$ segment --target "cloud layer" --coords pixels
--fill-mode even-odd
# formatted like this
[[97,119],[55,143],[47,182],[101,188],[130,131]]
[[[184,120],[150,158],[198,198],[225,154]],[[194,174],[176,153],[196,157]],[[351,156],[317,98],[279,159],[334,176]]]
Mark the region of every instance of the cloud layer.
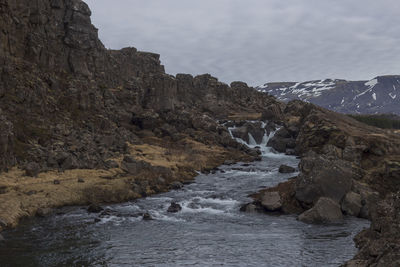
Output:
[[258,85],[272,81],[301,81],[325,78],[340,78],[356,80],[373,78],[378,75],[391,74],[400,74],[400,21],[398,0],[334,0],[204,0],[200,1],[182,0],[120,0],[116,1],[104,0],[86,0],[93,12],[92,21],[99,29],[100,38],[106,47],[116,49],[132,45],[140,50],[160,53],[162,62],[169,74],[184,73],[198,74],[209,73],[225,82],[240,80],[247,82],[251,85]]

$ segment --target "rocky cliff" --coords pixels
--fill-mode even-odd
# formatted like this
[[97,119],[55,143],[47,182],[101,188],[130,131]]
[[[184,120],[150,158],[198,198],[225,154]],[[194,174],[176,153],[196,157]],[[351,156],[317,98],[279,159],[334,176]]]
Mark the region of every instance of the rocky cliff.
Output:
[[[78,0],[28,1],[1,0],[0,5],[0,45],[0,58],[2,62],[0,72],[0,92],[2,131],[1,147],[3,151],[1,161],[2,170],[17,164],[22,165],[31,161],[38,163],[41,168],[90,168],[102,166],[106,158],[110,157],[113,151],[123,151],[125,142],[140,142],[134,131],[147,128],[160,136],[169,132],[161,128],[165,121],[170,124],[167,128],[174,133],[176,127],[186,129],[202,128],[201,119],[192,117],[208,115],[216,128],[215,118],[224,118],[235,113],[259,113],[270,104],[280,107],[279,103],[252,90],[243,83],[233,83],[231,87],[208,75],[193,77],[189,75],[178,75],[174,77],[166,74],[157,54],[139,52],[134,48],[126,48],[119,51],[106,50],[97,37],[97,29],[91,24],[89,7],[83,2]],[[70,163],[62,166],[66,159]]]
[[[34,215],[38,209],[43,207],[76,204],[98,201],[120,201],[168,189],[168,184],[175,180],[183,180],[195,176],[194,170],[211,168],[227,159],[250,159],[258,157],[257,153],[233,141],[226,128],[220,125],[218,120],[243,117],[258,118],[264,113],[279,117],[283,105],[273,98],[260,93],[240,82],[233,82],[230,87],[207,74],[194,77],[180,73],[176,77],[166,74],[157,54],[141,52],[132,47],[119,50],[106,50],[98,38],[97,29],[91,24],[89,7],[81,0],[0,0],[0,150],[0,168],[3,172],[0,177],[1,219],[0,227],[14,225],[20,217]],[[53,180],[66,186],[57,195]],[[87,176],[86,183],[76,183],[82,176]],[[68,198],[72,191],[75,195]],[[47,184],[43,188],[38,184]]]

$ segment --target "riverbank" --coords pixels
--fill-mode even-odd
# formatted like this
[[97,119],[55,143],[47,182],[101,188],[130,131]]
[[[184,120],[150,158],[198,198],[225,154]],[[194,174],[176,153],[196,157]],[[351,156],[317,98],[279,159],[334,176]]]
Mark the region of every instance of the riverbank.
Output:
[[65,206],[123,202],[158,193],[165,192],[171,188],[171,184],[175,182],[183,183],[191,181],[201,171],[209,171],[228,161],[250,161],[255,158],[242,151],[215,145],[206,145],[187,137],[175,143],[171,143],[159,138],[152,137],[143,140],[145,144],[137,145],[129,145],[129,153],[116,158],[110,159],[116,164],[114,168],[106,169],[83,169],[67,170],[60,172],[55,170],[39,173],[36,178],[27,176],[24,171],[16,167],[1,175],[0,214],[1,229],[17,226],[21,218],[38,215],[43,216],[51,213],[52,209]]
[[[119,204],[110,204],[102,205],[103,210],[96,213],[89,213],[85,207],[77,207],[62,209],[55,214],[44,218],[35,218],[25,221],[18,228],[3,232],[6,242],[0,245],[0,261],[6,266],[33,266],[45,263],[49,265],[73,265],[77,263],[87,266],[92,266],[100,263],[108,265],[147,266],[161,265],[182,266],[207,266],[216,264],[230,266],[336,266],[355,256],[356,250],[351,238],[369,224],[366,220],[347,218],[342,224],[330,225],[308,225],[296,220],[295,215],[269,216],[256,213],[242,213],[239,207],[248,200],[248,192],[257,190],[261,187],[269,187],[286,180],[294,173],[279,173],[279,167],[283,164],[296,168],[299,161],[296,157],[273,153],[264,148],[261,161],[223,165],[207,174],[199,173],[193,183],[187,184],[182,188],[164,193]],[[169,212],[172,202],[182,208],[176,212]],[[142,214],[148,214],[147,220],[142,219]],[[33,243],[36,249],[31,249]]]

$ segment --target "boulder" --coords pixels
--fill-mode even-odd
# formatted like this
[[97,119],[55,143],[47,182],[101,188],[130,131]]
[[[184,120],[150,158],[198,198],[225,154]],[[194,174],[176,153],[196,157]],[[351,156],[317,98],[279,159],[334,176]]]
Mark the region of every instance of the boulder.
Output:
[[282,173],[292,173],[296,171],[296,169],[292,167],[285,165],[281,165],[279,168],[279,172]]
[[176,181],[172,183],[171,182],[170,188],[174,190],[178,190],[183,188],[183,184],[180,182]]
[[352,216],[359,216],[362,206],[361,199],[361,195],[353,192],[348,192],[342,201],[341,208],[344,213],[344,214]]
[[280,196],[278,192],[265,192],[262,197],[261,200],[261,204],[266,210],[271,211],[276,211],[282,208],[282,201]]
[[298,219],[303,222],[308,223],[331,223],[341,221],[343,217],[340,207],[335,201],[329,198],[321,197],[317,202],[314,207],[306,211],[299,215]]
[[338,159],[330,159],[312,152],[308,152],[302,159],[299,165],[301,172],[296,181],[295,191],[297,200],[308,205],[315,203],[321,197],[327,197],[333,199],[335,202],[340,203],[344,196],[350,191],[352,184],[352,179],[356,177],[356,173],[353,171],[351,163],[349,162]]
[[289,149],[293,149],[296,147],[296,143],[295,139],[278,136],[276,136],[276,135],[269,139],[267,146],[274,148],[277,152],[284,153]]
[[172,202],[167,211],[168,212],[172,213],[176,213],[182,210],[182,207],[178,204],[174,202]]

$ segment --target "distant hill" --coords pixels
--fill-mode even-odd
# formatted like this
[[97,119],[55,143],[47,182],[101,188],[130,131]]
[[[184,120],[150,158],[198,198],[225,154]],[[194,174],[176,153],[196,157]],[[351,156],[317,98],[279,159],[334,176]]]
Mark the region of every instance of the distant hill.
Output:
[[300,83],[292,82],[284,82],[268,83],[257,87],[257,90],[267,93],[274,96],[283,101],[289,101],[295,99],[299,99],[304,101],[313,103],[328,109],[343,113],[358,114],[375,114],[392,113],[400,115],[400,75],[390,75],[386,76],[379,76],[369,81],[349,81],[338,79],[330,79],[309,81]]

